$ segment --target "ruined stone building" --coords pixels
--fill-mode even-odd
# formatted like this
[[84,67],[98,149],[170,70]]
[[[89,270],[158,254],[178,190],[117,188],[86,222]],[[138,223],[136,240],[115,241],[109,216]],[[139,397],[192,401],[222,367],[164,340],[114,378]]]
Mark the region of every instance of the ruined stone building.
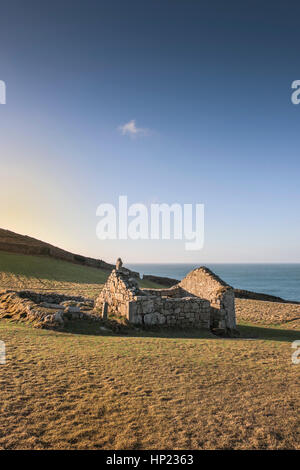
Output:
[[206,267],[200,267],[190,272],[183,280],[173,287],[164,289],[157,289],[139,288],[137,279],[130,276],[130,272],[121,267],[112,271],[104,287],[96,301],[95,307],[109,313],[119,314],[127,318],[129,322],[139,325],[165,325],[185,327],[195,326],[208,329],[220,328],[230,332],[236,329],[235,305],[234,300],[234,290]]

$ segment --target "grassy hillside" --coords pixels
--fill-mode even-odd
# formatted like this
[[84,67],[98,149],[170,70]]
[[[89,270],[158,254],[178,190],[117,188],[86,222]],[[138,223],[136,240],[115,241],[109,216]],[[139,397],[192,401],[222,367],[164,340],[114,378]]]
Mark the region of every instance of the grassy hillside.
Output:
[[[97,295],[99,288],[106,280],[109,273],[108,271],[86,266],[83,266],[65,261],[54,259],[44,256],[38,256],[10,253],[0,251],[0,289],[4,289],[8,288],[15,289],[30,289],[42,291],[52,291],[63,292],[78,295],[84,295],[88,297]],[[147,281],[140,281],[141,287],[162,287],[157,284]]]
[[84,265],[90,266],[102,269],[111,270],[114,266],[102,260],[87,257],[64,250],[48,243],[29,236],[20,234],[0,228],[0,250],[5,252],[32,255],[40,255]]

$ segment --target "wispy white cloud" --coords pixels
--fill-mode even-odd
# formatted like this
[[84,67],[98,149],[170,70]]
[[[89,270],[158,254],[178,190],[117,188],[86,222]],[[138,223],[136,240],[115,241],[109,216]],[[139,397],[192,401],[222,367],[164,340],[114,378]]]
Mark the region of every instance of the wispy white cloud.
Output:
[[133,138],[139,136],[146,136],[150,134],[150,130],[146,128],[138,128],[136,125],[136,120],[132,120],[123,125],[120,125],[118,128],[122,135],[127,135]]

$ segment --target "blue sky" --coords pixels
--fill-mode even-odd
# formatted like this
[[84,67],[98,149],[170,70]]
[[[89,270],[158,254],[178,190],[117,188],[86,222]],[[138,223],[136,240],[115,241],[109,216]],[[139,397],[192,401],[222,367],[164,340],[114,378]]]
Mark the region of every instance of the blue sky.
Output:
[[[0,226],[39,238],[72,251],[112,261],[118,256],[129,262],[300,262],[299,238],[300,234],[299,135],[300,107],[291,103],[291,82],[300,78],[298,46],[300,37],[299,19],[300,7],[296,2],[203,2],[191,0],[131,1],[12,1],[1,2],[0,33],[0,79],[7,83],[7,105],[0,105],[1,208]],[[127,194],[129,202],[205,203],[205,246],[200,252],[186,252],[182,241],[101,241],[96,238],[96,208],[101,202],[115,203],[120,194]],[[138,128],[149,130],[133,138],[117,129],[132,120]]]

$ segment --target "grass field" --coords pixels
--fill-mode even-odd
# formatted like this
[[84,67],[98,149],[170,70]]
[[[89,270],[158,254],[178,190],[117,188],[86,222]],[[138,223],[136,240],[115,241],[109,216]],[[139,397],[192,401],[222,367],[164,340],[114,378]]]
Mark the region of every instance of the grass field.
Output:
[[257,339],[219,339],[198,331],[189,332],[173,331],[168,333],[152,332],[127,336],[104,335],[94,331],[85,331],[74,333],[39,330],[2,320],[0,324],[0,337],[7,345],[7,364],[0,366],[0,449],[81,449],[85,448],[126,449],[156,448],[187,449],[252,449],[299,448],[299,389],[297,383],[300,367],[291,363],[291,341],[300,337],[295,331],[246,327],[241,328],[243,334]]
[[[291,364],[292,341],[300,339],[298,311],[293,304],[280,311],[280,304],[236,299],[241,339],[227,339],[215,337],[209,331],[163,329],[139,330],[131,329],[124,335],[105,332],[93,324],[69,323],[68,330],[61,332],[35,329],[26,324],[0,320],[0,338],[6,345],[6,365],[0,365],[0,449],[276,449],[299,448],[299,377],[300,365]],[[95,294],[105,279],[101,271],[52,260],[45,269],[45,259],[16,255],[0,255],[1,287],[20,287]],[[253,322],[248,321],[253,310]]]
[[[99,293],[99,290],[105,282],[109,273],[103,270],[41,256],[35,256],[0,252],[0,289],[29,289],[46,292],[59,292],[68,294],[81,295],[93,298]],[[148,281],[140,281],[141,287],[148,287],[150,288],[161,287],[156,284]]]

